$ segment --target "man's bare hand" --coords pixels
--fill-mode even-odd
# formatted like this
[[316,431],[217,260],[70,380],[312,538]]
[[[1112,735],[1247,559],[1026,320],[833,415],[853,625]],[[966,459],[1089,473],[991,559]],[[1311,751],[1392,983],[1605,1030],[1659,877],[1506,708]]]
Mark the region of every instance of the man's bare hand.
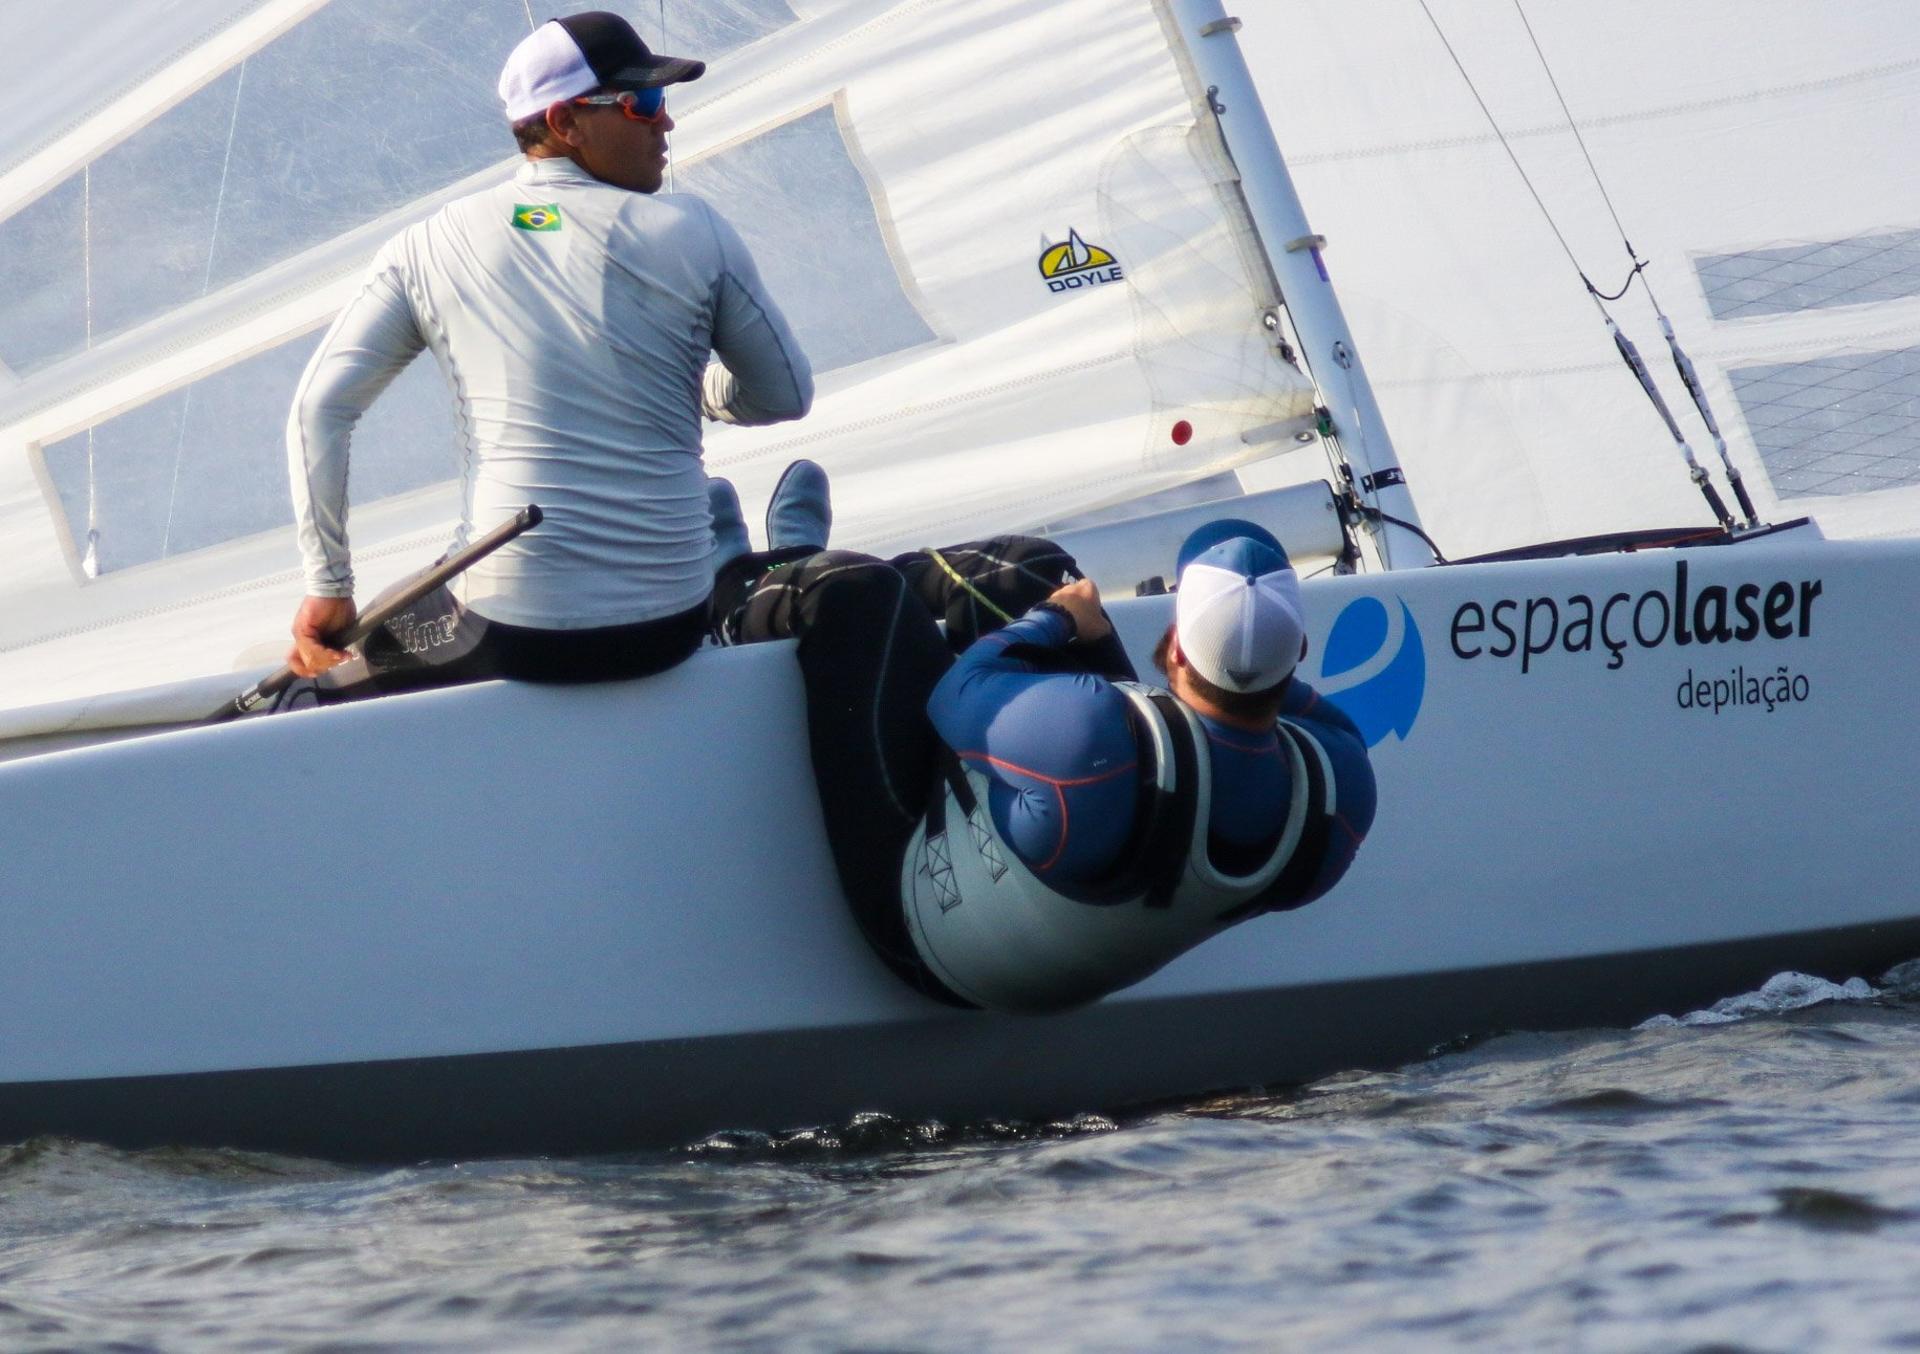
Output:
[[303,601],[292,623],[293,644],[286,658],[287,665],[300,677],[314,677],[345,660],[351,655],[326,644],[326,637],[337,633],[352,624],[357,614],[353,599],[308,596]]
[[1111,633],[1111,625],[1102,608],[1097,588],[1091,579],[1082,579],[1057,589],[1047,600],[1067,611],[1074,620],[1077,640],[1091,642],[1100,639]]

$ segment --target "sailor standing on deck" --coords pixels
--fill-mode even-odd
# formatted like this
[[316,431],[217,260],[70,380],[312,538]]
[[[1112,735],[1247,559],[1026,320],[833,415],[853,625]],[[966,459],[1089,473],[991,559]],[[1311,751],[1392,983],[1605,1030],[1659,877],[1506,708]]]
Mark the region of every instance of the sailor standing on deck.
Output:
[[[666,86],[700,77],[704,63],[652,54],[624,18],[596,11],[547,22],[513,49],[498,87],[526,163],[511,181],[452,203],[381,248],[365,284],[332,325],[300,382],[287,428],[291,481],[308,594],[295,616],[290,664],[319,703],[495,676],[566,682],[642,676],[678,664],[702,642],[712,581],[711,534],[699,417],[755,425],[802,417],[814,394],[810,367],[736,231],[704,201],[682,194],[658,196],[667,160]],[[432,351],[454,393],[464,457],[462,521],[455,547],[531,502],[544,509],[543,525],[474,566],[464,578],[410,608],[351,656],[323,643],[355,617],[347,525],[348,437],[361,414],[423,347]]]

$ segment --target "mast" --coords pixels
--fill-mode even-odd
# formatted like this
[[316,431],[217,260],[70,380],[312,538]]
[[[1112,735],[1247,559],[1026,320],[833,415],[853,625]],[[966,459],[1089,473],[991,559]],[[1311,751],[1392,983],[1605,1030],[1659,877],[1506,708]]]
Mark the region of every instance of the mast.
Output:
[[[1220,0],[1166,0],[1166,7],[1236,171],[1257,236],[1301,345],[1302,355],[1319,388],[1362,502],[1417,529],[1420,518],[1322,257],[1326,240],[1311,230],[1235,36],[1242,22],[1227,15]],[[1415,530],[1383,520],[1375,523],[1382,560],[1388,568],[1433,564],[1434,552]]]

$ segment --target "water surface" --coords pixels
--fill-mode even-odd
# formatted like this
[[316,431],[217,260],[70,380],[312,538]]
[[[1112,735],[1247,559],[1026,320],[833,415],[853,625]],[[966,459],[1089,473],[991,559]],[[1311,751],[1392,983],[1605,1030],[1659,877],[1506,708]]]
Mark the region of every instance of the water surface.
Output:
[[1371,1349],[1786,1350],[1920,1347],[1920,1133],[1920,1008],[1901,993],[1784,978],[1719,1012],[1622,1031],[1507,1035],[1391,1072],[1349,1073],[1285,1093],[1214,1098],[1118,1122],[1092,1115],[1054,1125],[909,1125],[878,1118],[772,1138],[742,1133],[629,1159],[438,1163],[384,1171],[244,1153],[173,1150],[128,1153],[57,1139],[0,1148],[0,1349],[431,1350],[715,1347],[746,1349]]

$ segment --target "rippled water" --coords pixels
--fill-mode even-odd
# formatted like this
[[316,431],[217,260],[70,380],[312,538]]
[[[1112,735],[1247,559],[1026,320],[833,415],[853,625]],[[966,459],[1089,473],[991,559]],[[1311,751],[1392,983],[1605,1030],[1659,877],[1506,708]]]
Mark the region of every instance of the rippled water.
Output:
[[[496,1162],[378,1171],[238,1153],[165,1151],[131,1154],[59,1140],[0,1148],[0,1348],[556,1350],[686,1346],[799,1349],[1840,1349],[1920,1347],[1920,1012],[1907,987],[1841,990],[1785,978],[1719,1013],[1621,1031],[1509,1035],[1393,1072],[1345,1074],[1286,1094],[1215,1099],[1126,1121],[958,1129],[875,1120],[776,1139],[732,1134],[674,1152],[621,1160]],[[1780,1014],[1778,1008],[1824,997],[1847,999]]]

